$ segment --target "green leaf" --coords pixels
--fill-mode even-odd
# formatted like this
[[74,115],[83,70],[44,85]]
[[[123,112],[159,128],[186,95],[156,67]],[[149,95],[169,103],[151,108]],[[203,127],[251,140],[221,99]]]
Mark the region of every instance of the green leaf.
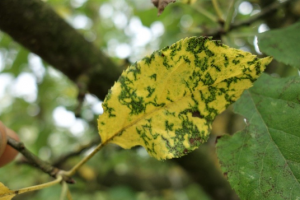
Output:
[[300,55],[299,57],[300,51],[300,22],[298,22],[286,28],[275,30],[265,32],[258,35],[258,43],[260,50],[268,55],[272,56],[277,60],[284,63],[292,66],[298,69],[300,69]]
[[230,48],[217,41],[212,41],[206,37],[194,37],[181,40],[171,46],[158,51],[129,67],[114,85],[102,104],[105,113],[98,118],[98,127],[103,145],[107,143],[115,143],[127,149],[140,144],[145,147],[150,155],[158,159],[164,159],[182,156],[195,149],[207,140],[211,128],[211,124],[215,117],[229,105],[238,99],[244,90],[250,87],[271,60],[270,57],[259,59],[250,53]]
[[299,151],[300,141],[300,77],[278,78],[274,78],[267,75],[262,75],[250,90],[246,90],[239,100],[235,104],[234,108],[236,112],[244,116],[247,120],[247,127],[243,130],[231,136],[222,137],[217,144],[217,151],[223,171],[227,174],[229,182],[241,199],[268,199],[272,200],[277,199],[300,199],[300,155]]

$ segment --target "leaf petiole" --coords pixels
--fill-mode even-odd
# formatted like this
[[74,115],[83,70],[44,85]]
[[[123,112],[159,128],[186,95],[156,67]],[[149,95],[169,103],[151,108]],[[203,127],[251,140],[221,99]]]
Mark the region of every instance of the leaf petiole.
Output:
[[215,10],[218,17],[219,22],[224,22],[223,15],[220,8],[218,3],[217,0],[212,0],[213,6]]
[[61,182],[62,180],[62,176],[56,176],[58,177],[54,180],[53,181],[38,185],[28,187],[16,190],[11,190],[10,193],[4,194],[7,195],[16,195],[28,192],[39,190],[55,185]]
[[62,172],[62,175],[64,175],[68,177],[70,177],[74,175],[78,169],[94,156],[98,151],[102,149],[102,147],[107,143],[100,143],[89,155],[85,157],[79,162],[70,170],[65,172]]
[[193,6],[193,8],[203,15],[205,16],[213,22],[216,22],[217,24],[217,20],[218,21],[216,16],[210,13],[210,12],[198,5],[199,6]]
[[68,200],[72,200],[71,194],[67,184],[68,183],[64,181],[63,183],[62,181],[62,190],[60,198],[60,200],[65,200],[67,198]]
[[227,32],[229,30],[233,17],[235,9],[235,6],[236,0],[231,0],[230,5],[228,10],[230,11],[228,12],[224,27],[224,31]]

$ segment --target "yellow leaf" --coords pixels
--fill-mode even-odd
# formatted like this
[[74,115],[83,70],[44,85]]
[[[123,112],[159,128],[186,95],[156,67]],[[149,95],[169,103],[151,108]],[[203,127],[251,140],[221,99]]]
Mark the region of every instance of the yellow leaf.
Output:
[[15,192],[6,187],[5,185],[0,182],[0,200],[10,200],[16,195]]
[[238,99],[244,90],[252,86],[252,82],[254,82],[272,59],[271,57],[260,59],[250,53],[231,48],[207,37],[191,37],[177,42],[171,46],[158,51],[129,67],[120,77],[109,92],[103,103],[104,114],[98,118],[98,128],[103,144],[114,143],[124,148],[130,148],[137,145],[141,145],[145,147],[150,155],[158,159],[164,159],[182,156],[195,149],[207,140],[211,128],[211,124],[215,117],[229,105]]

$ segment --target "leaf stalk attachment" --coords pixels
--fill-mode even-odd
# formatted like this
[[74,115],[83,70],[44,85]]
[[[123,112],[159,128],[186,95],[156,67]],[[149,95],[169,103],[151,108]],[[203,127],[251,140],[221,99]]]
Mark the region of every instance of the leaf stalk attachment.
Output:
[[100,143],[89,155],[85,157],[79,162],[70,170],[62,173],[64,175],[68,177],[70,177],[74,175],[78,169],[93,157],[98,151],[102,149],[102,147],[106,144],[104,143]]

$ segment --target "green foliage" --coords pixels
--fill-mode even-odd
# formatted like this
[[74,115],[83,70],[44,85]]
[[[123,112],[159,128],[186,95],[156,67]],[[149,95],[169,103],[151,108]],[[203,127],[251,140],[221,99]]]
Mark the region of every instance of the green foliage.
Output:
[[237,192],[241,199],[296,199],[300,197],[300,160],[299,149],[300,143],[299,139],[300,135],[299,129],[300,121],[300,77],[278,78],[274,78],[267,75],[262,75],[250,90],[245,92],[239,100],[235,103],[234,108],[235,112],[244,116],[247,125],[245,129],[231,136],[227,136],[218,140],[217,150],[223,172],[227,174],[229,182],[233,188]]
[[286,28],[275,30],[268,31],[264,33],[258,35],[258,44],[260,48],[261,51],[269,55],[273,56],[279,61],[292,66],[298,69],[300,69],[300,58],[299,54],[300,46],[299,40],[300,42],[300,22],[298,22]]

